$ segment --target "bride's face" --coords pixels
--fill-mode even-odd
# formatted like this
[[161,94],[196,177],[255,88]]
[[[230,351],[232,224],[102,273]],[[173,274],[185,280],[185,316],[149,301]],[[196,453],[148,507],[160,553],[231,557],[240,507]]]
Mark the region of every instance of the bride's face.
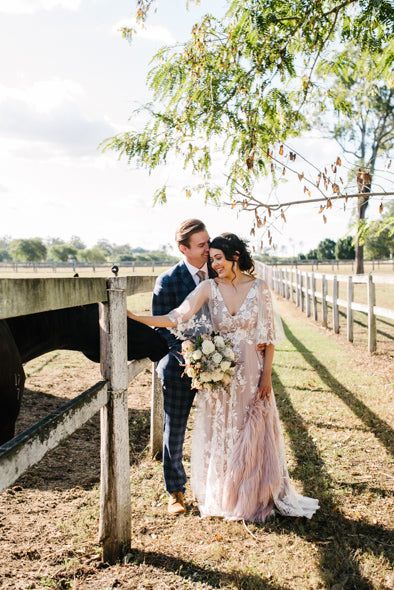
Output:
[[211,248],[209,253],[211,265],[213,269],[217,272],[219,278],[228,279],[232,280],[234,277],[235,267],[236,263],[232,261],[226,259],[222,250]]

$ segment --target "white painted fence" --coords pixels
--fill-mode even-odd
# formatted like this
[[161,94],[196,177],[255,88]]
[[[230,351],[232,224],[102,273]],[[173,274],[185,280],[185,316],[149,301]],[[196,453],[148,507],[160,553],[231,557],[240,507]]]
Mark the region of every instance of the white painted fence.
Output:
[[[394,320],[394,310],[376,306],[375,284],[387,284],[394,285],[394,275],[383,276],[370,275],[336,275],[302,271],[294,268],[274,266],[269,266],[260,262],[256,262],[256,272],[267,281],[271,288],[283,297],[292,301],[305,312],[307,317],[312,317],[316,322],[318,318],[317,303],[319,299],[322,306],[322,325],[327,327],[328,317],[328,303],[332,304],[333,331],[339,333],[339,308],[346,308],[347,326],[347,339],[353,342],[353,310],[367,314],[368,334],[368,349],[370,353],[376,351],[377,334],[376,327],[376,316]],[[366,284],[368,304],[353,302],[353,284]],[[347,300],[338,298],[338,286],[340,282],[347,284]],[[321,280],[321,291],[316,291],[316,278]],[[332,296],[328,295],[328,281],[332,281]]]
[[[147,359],[127,363],[126,295],[152,290],[156,276],[135,276],[129,277],[74,279],[0,279],[0,320],[4,318],[98,302],[100,307],[101,373],[104,379],[0,448],[0,491],[12,484],[26,469],[39,461],[47,452],[55,447],[93,416],[97,411],[101,410],[101,455],[100,540],[103,545],[103,560],[113,564],[121,555],[122,549],[129,547],[131,535],[131,506],[129,472],[129,454],[127,392],[128,383],[152,363]],[[155,390],[155,424],[162,419],[162,403],[156,383]],[[157,452],[157,433],[155,433],[155,452]],[[153,442],[153,427],[150,435]]]

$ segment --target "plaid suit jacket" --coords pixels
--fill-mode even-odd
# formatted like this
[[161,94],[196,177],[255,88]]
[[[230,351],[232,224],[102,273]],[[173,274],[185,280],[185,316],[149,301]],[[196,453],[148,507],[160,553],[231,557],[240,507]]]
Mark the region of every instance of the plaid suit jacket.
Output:
[[[180,262],[157,278],[153,292],[152,307],[153,315],[163,315],[180,305],[187,296],[196,286],[194,281],[184,262]],[[165,328],[156,328],[166,339],[170,350],[169,354],[162,358],[157,365],[157,372],[160,379],[164,380],[177,381],[181,380],[188,389],[190,386],[190,379],[185,375],[181,378],[184,368],[181,364],[184,362],[181,353],[181,341],[178,339]]]

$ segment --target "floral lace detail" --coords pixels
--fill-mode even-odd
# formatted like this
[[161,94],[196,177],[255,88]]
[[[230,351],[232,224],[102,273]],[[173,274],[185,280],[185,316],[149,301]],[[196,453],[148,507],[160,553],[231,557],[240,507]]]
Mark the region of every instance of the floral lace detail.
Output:
[[[218,286],[214,280],[210,280],[209,310],[213,329],[222,335],[230,338],[236,355],[236,372],[230,386],[230,393],[218,389],[213,395],[209,392],[198,392],[193,438],[191,468],[191,486],[199,504],[201,515],[222,516],[229,519],[265,520],[274,508],[282,514],[311,517],[318,507],[317,500],[301,497],[290,484],[286,464],[283,439],[273,391],[269,403],[264,402],[264,410],[260,410],[262,401],[256,399],[257,388],[263,364],[263,358],[257,351],[257,343],[275,344],[281,336],[281,324],[275,317],[270,291],[264,282],[256,279],[237,313],[232,316],[227,309]],[[239,488],[230,491],[226,476],[231,469],[231,481],[238,470],[243,469],[245,464],[249,464],[251,471],[264,474],[250,487],[243,481]],[[265,465],[276,465],[276,471],[279,475],[275,485]],[[237,447],[246,439],[245,449],[252,449],[243,454]],[[250,435],[250,429],[255,419],[255,429]],[[241,452],[242,460],[237,459],[236,452]],[[238,496],[245,498],[243,503]]]

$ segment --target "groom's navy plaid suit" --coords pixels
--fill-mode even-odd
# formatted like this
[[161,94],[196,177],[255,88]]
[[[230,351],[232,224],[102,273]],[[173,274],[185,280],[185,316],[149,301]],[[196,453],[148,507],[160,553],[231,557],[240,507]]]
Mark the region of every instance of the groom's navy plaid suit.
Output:
[[[168,342],[170,353],[158,362],[157,372],[162,382],[164,401],[163,450],[163,465],[166,490],[170,493],[176,491],[184,492],[187,477],[182,462],[183,446],[187,421],[196,391],[191,389],[191,381],[189,377],[182,375],[184,370],[181,352],[181,342],[165,328],[158,328]],[[185,298],[196,286],[194,281],[184,262],[182,261],[157,278],[153,294],[152,307],[153,315],[163,315],[180,305]]]

